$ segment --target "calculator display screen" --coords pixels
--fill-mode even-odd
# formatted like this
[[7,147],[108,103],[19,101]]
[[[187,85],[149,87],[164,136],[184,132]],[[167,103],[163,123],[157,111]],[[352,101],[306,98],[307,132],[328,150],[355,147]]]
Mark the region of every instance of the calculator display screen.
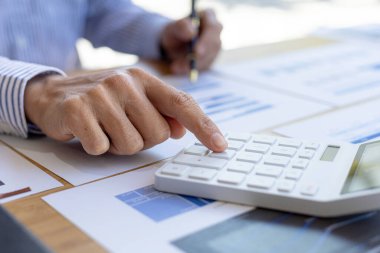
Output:
[[366,190],[380,187],[380,141],[366,144],[362,144],[359,148],[351,168],[349,174],[343,187],[342,194],[347,193]]

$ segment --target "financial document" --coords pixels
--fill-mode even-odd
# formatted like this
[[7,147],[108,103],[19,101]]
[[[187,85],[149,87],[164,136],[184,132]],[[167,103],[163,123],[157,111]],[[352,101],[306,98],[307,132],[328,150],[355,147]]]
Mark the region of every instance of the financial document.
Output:
[[342,109],[314,118],[275,129],[275,132],[286,136],[303,138],[322,139],[332,139],[350,142],[356,144],[376,140],[380,138],[380,100],[376,100],[369,102],[352,107]]
[[67,143],[63,143],[44,137],[38,137],[25,139],[9,136],[0,136],[0,139],[4,141],[31,159],[35,161],[75,186],[90,182],[99,179],[117,174],[125,171],[143,166],[175,155],[186,145],[195,139],[192,135],[187,135],[180,140],[170,140],[153,148],[141,152],[132,156],[119,156],[110,154],[106,154],[98,156],[93,156],[86,154],[78,140],[74,140]]
[[177,238],[218,223],[251,210],[252,207],[231,204],[200,198],[165,193],[156,191],[153,187],[154,181],[154,175],[157,165],[155,165],[100,181],[50,195],[43,198],[46,202],[95,240],[110,252],[158,252],[182,252],[169,242]]
[[294,97],[260,88],[250,86],[249,82],[239,81],[229,78],[223,78],[219,76],[210,74],[202,74],[196,84],[191,83],[185,78],[163,78],[164,81],[192,95],[206,114],[210,116],[222,130],[229,131],[239,131],[250,132],[264,129],[318,113],[330,109],[330,106]]
[[153,185],[153,176],[156,166],[152,166],[79,187],[52,194],[42,198],[50,205],[95,240],[107,250],[111,252],[149,252],[224,253],[238,252],[243,253],[262,253],[275,252],[298,253],[315,253],[324,252],[328,253],[345,252],[351,253],[376,252],[380,251],[380,240],[379,236],[380,216],[379,212],[373,212],[331,219],[326,219],[261,209],[254,209],[250,207],[225,203],[206,199],[165,193],[154,190]]
[[[62,184],[15,152],[1,143],[0,144],[0,203],[4,203],[13,200],[48,190],[62,186]],[[28,188],[28,190],[22,190]]]
[[321,29],[315,32],[313,35],[336,40],[345,41],[363,42],[370,43],[380,43],[380,24],[371,24],[369,25],[363,25],[359,26],[349,27],[334,29]]
[[236,64],[226,65],[219,68],[221,72],[233,77],[248,80],[255,86],[263,85],[268,88],[282,91],[288,94],[301,95],[310,99],[334,106],[340,106],[349,104],[360,101],[380,95],[380,58],[379,47],[372,46],[366,43],[334,43],[336,44],[327,45],[316,48],[301,50],[259,60],[248,61]]

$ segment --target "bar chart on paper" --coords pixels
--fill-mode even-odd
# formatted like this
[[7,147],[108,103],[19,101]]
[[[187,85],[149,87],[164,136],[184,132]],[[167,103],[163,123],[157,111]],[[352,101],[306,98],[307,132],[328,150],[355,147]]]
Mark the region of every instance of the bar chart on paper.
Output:
[[224,130],[255,131],[267,128],[310,115],[329,109],[330,107],[325,105],[281,94],[263,89],[249,86],[249,83],[239,82],[226,78],[222,78],[209,74],[204,74],[200,76],[198,83],[193,84],[184,79],[167,79],[167,83],[174,83],[176,87],[192,95],[206,114],[207,114]]
[[289,253],[334,253],[343,252],[347,253],[380,252],[380,239],[378,228],[380,225],[380,216],[379,212],[374,212],[340,218],[328,219],[321,219],[313,217],[285,213],[262,209],[257,209],[191,234],[173,241],[173,244],[186,253],[204,253],[208,252],[219,253],[228,253],[232,252],[249,253],[253,252],[258,253],[278,252]]
[[380,109],[380,103],[379,99],[374,101],[370,102],[353,107],[339,110],[322,116],[301,122],[276,129],[275,130],[277,133],[292,137],[309,138],[316,139],[327,138],[350,142],[356,144],[362,143],[379,139],[380,137]]
[[215,201],[206,199],[188,196],[172,194],[161,192],[154,189],[153,185],[149,185],[132,191],[117,195],[116,198],[120,200],[124,203],[132,207],[136,210],[143,214],[147,217],[157,222],[159,222],[175,216],[195,209],[209,204]]
[[236,64],[228,65],[220,68],[220,71],[230,76],[254,82],[273,89],[285,91],[291,94],[296,94],[311,98],[331,105],[338,106],[349,104],[369,98],[380,95],[380,60],[379,47],[365,43],[335,43],[335,44],[319,47],[321,48],[308,49],[259,60],[248,61]]

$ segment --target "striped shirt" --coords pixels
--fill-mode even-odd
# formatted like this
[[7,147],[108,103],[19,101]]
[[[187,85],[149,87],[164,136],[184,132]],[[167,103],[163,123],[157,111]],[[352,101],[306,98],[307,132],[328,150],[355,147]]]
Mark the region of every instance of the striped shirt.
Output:
[[160,54],[159,49],[159,43],[161,32],[170,20],[157,14],[146,11],[127,0],[0,0],[0,133],[10,134],[25,137],[29,134],[24,109],[24,90],[29,80],[37,75],[51,72],[64,75],[64,71],[72,70],[80,66],[76,49],[76,41],[80,38],[85,38],[91,41],[95,47],[107,46],[119,51],[136,55],[146,58],[158,58]]

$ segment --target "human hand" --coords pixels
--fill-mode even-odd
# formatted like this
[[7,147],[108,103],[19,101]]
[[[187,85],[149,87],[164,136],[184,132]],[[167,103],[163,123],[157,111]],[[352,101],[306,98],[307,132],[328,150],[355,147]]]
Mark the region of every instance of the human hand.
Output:
[[[192,24],[190,18],[185,18],[175,21],[167,25],[163,32],[161,40],[161,44],[170,62],[170,67],[173,73],[178,74],[184,74],[189,72],[188,46],[193,37],[198,33],[197,29]],[[206,10],[199,13],[200,23],[198,39],[195,48],[195,53],[197,61],[197,68],[200,70],[205,70],[209,68],[217,56],[221,48],[221,43],[220,36],[222,29],[222,25],[218,21],[213,10]]]
[[97,155],[108,152],[121,155],[130,155],[158,144],[170,138],[181,138],[185,133],[185,127],[195,134],[202,143],[210,149],[219,152],[224,151],[227,145],[217,126],[202,111],[191,96],[168,85],[156,78],[139,69],[133,68],[128,70],[106,71],[101,73],[74,77],[62,77],[57,75],[33,78],[28,84],[25,91],[25,110],[27,118],[41,129],[45,134],[54,139],[64,141],[77,137],[88,154]]

